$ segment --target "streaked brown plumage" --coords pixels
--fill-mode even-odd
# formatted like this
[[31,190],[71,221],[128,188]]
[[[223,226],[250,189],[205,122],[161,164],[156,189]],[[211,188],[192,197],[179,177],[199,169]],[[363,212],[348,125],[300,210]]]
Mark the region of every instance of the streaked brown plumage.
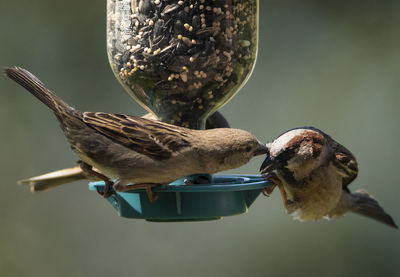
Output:
[[[18,181],[18,184],[24,184],[29,185],[32,192],[45,191],[49,190],[62,185],[80,180],[86,180],[95,181],[102,180],[92,174],[88,174],[81,169],[80,165],[71,168],[67,168],[50,172],[42,175],[29,178]],[[216,112],[208,118],[206,122],[206,129],[223,128],[228,128],[230,127],[227,121],[221,113]],[[154,120],[158,120],[153,114],[149,113],[141,117],[144,118]]]
[[[85,164],[96,168],[108,179],[117,180],[113,188],[118,191],[124,191],[143,184],[166,184],[184,176],[197,173],[207,173],[211,174],[245,165],[253,156],[267,153],[267,148],[248,132],[243,130],[226,128],[207,130],[193,130],[143,118],[125,115],[87,112],[81,112],[72,108],[46,88],[43,83],[28,71],[18,67],[5,68],[5,74],[11,79],[17,82],[53,110],[73,150]],[[137,184],[131,187],[132,183]]]
[[310,220],[318,220],[324,218],[333,218],[341,216],[348,212],[352,212],[372,218],[393,227],[397,227],[390,215],[381,208],[378,202],[362,189],[351,194],[348,185],[357,177],[358,171],[357,161],[351,152],[322,131],[312,127],[301,127],[287,131],[272,142],[267,144],[270,152],[260,169],[264,177],[275,184],[272,188],[266,189],[265,193],[269,196],[275,186],[279,188],[286,210],[297,219],[305,221]]

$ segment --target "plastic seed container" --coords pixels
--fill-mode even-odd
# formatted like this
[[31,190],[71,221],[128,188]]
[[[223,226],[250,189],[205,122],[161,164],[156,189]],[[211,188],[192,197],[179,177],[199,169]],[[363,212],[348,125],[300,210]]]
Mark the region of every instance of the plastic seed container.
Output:
[[247,81],[254,67],[257,53],[258,33],[258,0],[187,0],[183,1],[173,0],[107,0],[107,52],[111,66],[117,78],[131,96],[146,109],[156,115],[161,121],[194,129],[204,129],[205,119],[232,98]]
[[[114,194],[107,199],[121,217],[140,219],[145,219],[149,221],[169,222],[180,221],[196,221],[215,220],[223,217],[245,213],[259,195],[262,189],[270,185],[267,181],[256,175],[214,175],[210,184],[185,185],[183,180],[189,177],[180,179],[166,186],[158,187],[153,188],[153,192],[159,193],[158,201],[150,202],[145,189],[140,189]],[[90,190],[104,190],[104,182],[94,182],[89,184]]]

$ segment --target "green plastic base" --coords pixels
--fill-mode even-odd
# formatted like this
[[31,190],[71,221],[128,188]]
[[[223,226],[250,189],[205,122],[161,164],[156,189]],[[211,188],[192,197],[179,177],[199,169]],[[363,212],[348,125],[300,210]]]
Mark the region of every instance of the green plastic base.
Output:
[[[192,179],[198,176],[191,176],[180,179],[169,185],[160,187],[153,188],[153,192],[158,192],[159,196],[157,201],[153,202],[149,201],[146,191],[142,189],[133,190],[125,192],[118,192],[106,198],[122,217],[130,218],[145,219],[149,221],[160,222],[194,221],[215,220],[225,216],[237,215],[245,213],[261,192],[261,189],[271,185],[259,176],[253,175],[214,175],[210,184],[182,185],[184,179]],[[104,190],[104,182],[89,183],[90,190]]]

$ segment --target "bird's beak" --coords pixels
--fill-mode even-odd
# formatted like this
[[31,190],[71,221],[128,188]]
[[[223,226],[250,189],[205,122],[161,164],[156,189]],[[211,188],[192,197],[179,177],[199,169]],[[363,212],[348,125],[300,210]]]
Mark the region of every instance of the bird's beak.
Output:
[[259,144],[257,148],[254,153],[254,157],[255,156],[266,154],[269,154],[269,150],[267,146],[264,144],[260,142],[259,143]]
[[269,152],[267,155],[267,156],[263,162],[260,168],[261,173],[269,173],[273,171],[278,165],[276,159],[272,158]]
[[273,164],[273,161],[270,156],[271,155],[267,155],[266,159],[263,162],[259,170],[260,170],[261,173],[265,173],[270,170]]

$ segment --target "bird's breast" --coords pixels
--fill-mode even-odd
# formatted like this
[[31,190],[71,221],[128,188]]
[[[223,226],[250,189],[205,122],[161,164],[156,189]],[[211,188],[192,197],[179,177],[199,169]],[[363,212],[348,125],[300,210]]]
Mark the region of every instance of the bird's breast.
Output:
[[297,219],[304,220],[317,220],[322,218],[328,214],[337,204],[340,198],[342,191],[342,178],[336,174],[335,168],[331,165],[328,165],[317,169],[308,177],[304,181],[303,186],[293,186],[288,183],[284,184],[285,189],[292,202],[295,207],[295,215]]

